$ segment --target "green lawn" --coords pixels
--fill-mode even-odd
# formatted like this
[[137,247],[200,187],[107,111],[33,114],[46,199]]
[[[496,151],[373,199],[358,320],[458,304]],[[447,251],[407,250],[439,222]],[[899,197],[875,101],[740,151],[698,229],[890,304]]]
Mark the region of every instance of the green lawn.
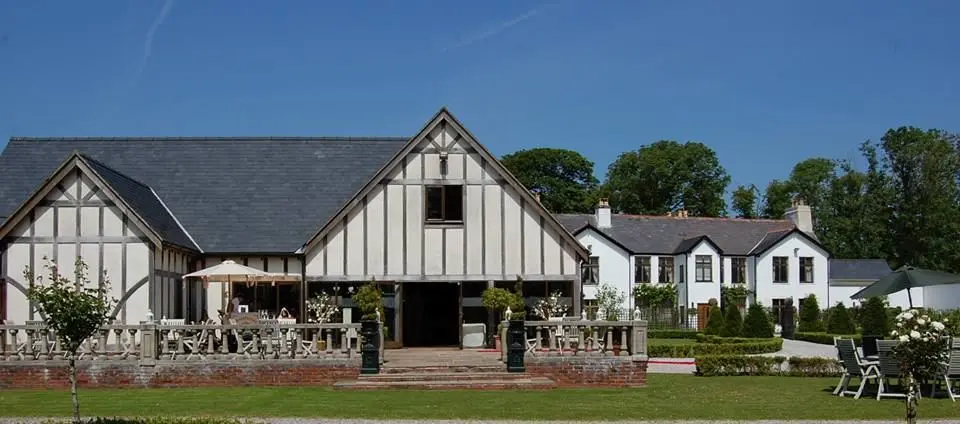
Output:
[[[648,387],[628,390],[591,390],[587,389],[535,391],[399,391],[365,392],[335,391],[325,388],[270,388],[81,390],[81,408],[84,416],[188,415],[192,416],[209,415],[263,417],[397,418],[450,419],[465,418],[571,420],[688,419],[897,419],[902,417],[903,403],[898,400],[885,400],[841,398],[829,394],[837,379],[778,377],[699,377],[683,375],[650,375]],[[70,403],[68,391],[28,391],[0,391],[0,416],[44,416],[69,414]],[[923,399],[920,404],[920,418],[946,418],[960,416],[960,404],[941,399]]]

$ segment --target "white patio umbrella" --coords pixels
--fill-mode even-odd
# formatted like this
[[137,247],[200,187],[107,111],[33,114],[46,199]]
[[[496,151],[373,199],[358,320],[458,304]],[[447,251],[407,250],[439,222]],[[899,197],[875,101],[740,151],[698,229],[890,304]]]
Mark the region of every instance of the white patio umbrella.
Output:
[[226,260],[217,265],[187,274],[182,277],[189,278],[193,277],[202,279],[205,285],[210,282],[223,282],[227,283],[240,282],[256,282],[272,276],[272,274],[250,267],[239,264],[231,260]]

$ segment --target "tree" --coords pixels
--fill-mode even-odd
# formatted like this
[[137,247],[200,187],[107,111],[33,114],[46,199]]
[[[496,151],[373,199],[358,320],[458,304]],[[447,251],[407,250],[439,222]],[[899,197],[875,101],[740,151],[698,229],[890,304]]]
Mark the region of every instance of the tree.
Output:
[[67,358],[74,423],[80,423],[80,416],[76,362],[77,352],[84,341],[93,336],[110,320],[110,313],[116,303],[114,299],[108,297],[110,290],[106,272],[102,276],[102,283],[92,287],[88,274],[88,266],[78,257],[75,262],[73,278],[61,276],[57,264],[44,258],[47,263],[42,266],[48,276],[48,281],[28,267],[24,272],[25,279],[30,282],[28,296],[36,305],[37,311],[43,316],[47,326],[58,338]]
[[787,209],[791,207],[792,201],[792,192],[789,182],[778,180],[773,180],[767,185],[764,196],[764,200],[762,214],[762,218],[775,219],[782,219]]
[[598,311],[603,310],[606,316],[602,317],[596,317],[596,319],[602,319],[614,321],[620,318],[618,315],[624,304],[626,299],[626,294],[617,289],[614,285],[607,283],[602,283],[598,288],[596,295],[596,302],[598,307]]
[[732,192],[731,198],[732,202],[731,208],[738,218],[756,218],[760,216],[760,212],[758,205],[759,188],[752,184],[748,186],[740,185]]
[[709,335],[720,335],[724,328],[724,319],[722,310],[715,304],[709,309],[707,323],[702,333]]
[[575,151],[550,148],[536,148],[528,150],[521,150],[504,156],[501,161],[506,168],[528,189],[539,193],[541,202],[545,208],[554,213],[591,213],[595,207],[598,199],[597,190],[599,182],[594,175],[594,163]]
[[849,335],[856,334],[856,330],[852,319],[847,309],[843,303],[839,302],[830,312],[827,323],[827,332],[831,334],[842,335]]
[[724,337],[739,337],[742,330],[742,316],[739,308],[735,305],[729,305],[724,309],[726,309],[723,326],[720,335]]
[[893,194],[889,236],[893,246],[891,259],[895,266],[908,265],[941,270],[957,269],[960,264],[960,191],[957,186],[960,173],[960,158],[954,138],[939,130],[923,130],[912,127],[901,127],[887,131],[881,139],[880,146],[884,152],[885,165],[889,172]]
[[503,288],[487,288],[482,293],[481,301],[483,306],[489,310],[495,312],[497,321],[500,322],[504,312],[508,307],[512,309],[516,305],[523,302],[522,298],[517,299],[519,296],[515,293]]
[[820,317],[821,311],[819,307],[817,299],[815,295],[809,294],[803,301],[800,308],[800,313],[798,331],[801,332],[824,332],[825,328],[824,324]]
[[758,303],[754,303],[749,307],[747,315],[744,320],[741,333],[743,337],[752,338],[772,338],[774,335],[774,328],[765,309]]
[[652,144],[646,145],[635,151],[624,152],[609,166],[605,190],[609,191],[611,206],[616,210],[624,213],[661,215],[684,208],[692,216],[723,216],[726,208],[724,197],[726,189],[730,182],[730,177],[721,165],[715,152],[703,143],[695,142],[681,142],[661,140]]
[[823,197],[829,182],[832,181],[836,164],[833,160],[820,157],[815,157],[807,159],[796,164],[791,172],[789,182],[790,191],[794,196],[798,196],[804,200],[811,208],[815,212],[822,202]]
[[889,335],[891,327],[889,317],[887,316],[885,300],[881,297],[872,297],[867,299],[864,303],[861,314],[861,319],[862,335],[885,337]]

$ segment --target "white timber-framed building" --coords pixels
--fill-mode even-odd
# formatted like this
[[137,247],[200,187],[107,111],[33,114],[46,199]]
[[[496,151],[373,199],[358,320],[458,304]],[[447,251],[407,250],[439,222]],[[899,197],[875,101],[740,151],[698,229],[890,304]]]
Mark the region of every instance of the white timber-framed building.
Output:
[[[558,290],[574,316],[580,314],[580,265],[590,254],[445,107],[412,137],[346,137],[86,138],[13,138],[0,156],[0,171],[6,179],[0,186],[0,279],[0,319],[15,323],[41,319],[26,297],[25,267],[39,271],[45,257],[58,263],[62,274],[71,275],[74,260],[83,259],[95,281],[106,271],[113,296],[120,301],[114,316],[119,322],[138,323],[150,311],[156,316],[196,321],[216,315],[239,292],[252,309],[275,313],[284,307],[304,321],[305,300],[320,291],[331,292],[343,308],[354,308],[349,296],[360,286],[374,280],[383,288],[388,340],[399,346],[462,346],[464,323],[483,323],[493,332],[493,317],[479,304],[482,291],[489,287],[515,288],[519,280],[528,305]],[[284,277],[278,283],[253,285],[187,282],[181,276],[228,259]]]

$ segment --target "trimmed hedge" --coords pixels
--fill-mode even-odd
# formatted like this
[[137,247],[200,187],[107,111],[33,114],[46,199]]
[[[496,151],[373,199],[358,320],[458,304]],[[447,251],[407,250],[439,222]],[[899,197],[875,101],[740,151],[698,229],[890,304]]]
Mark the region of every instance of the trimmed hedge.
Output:
[[695,358],[697,376],[776,376],[815,377],[837,377],[843,374],[843,369],[836,360],[825,358],[809,357],[759,356],[731,355],[710,355]]
[[773,337],[760,339],[756,338],[736,337],[724,337],[708,335],[700,335],[696,338],[698,343],[725,344],[734,344],[755,343],[765,341],[770,341],[774,339]]
[[797,332],[795,335],[795,340],[810,342],[819,344],[834,345],[834,337],[839,337],[853,339],[856,346],[861,346],[861,335],[858,334],[854,335],[840,335],[830,334],[823,332]]
[[698,338],[699,333],[694,330],[648,330],[648,339],[689,339],[694,340]]
[[745,339],[735,338],[729,339],[715,338],[710,342],[703,342],[675,345],[659,345],[652,342],[648,347],[648,356],[664,358],[687,358],[708,355],[740,355],[774,353],[782,350],[783,340],[779,338],[769,339]]

